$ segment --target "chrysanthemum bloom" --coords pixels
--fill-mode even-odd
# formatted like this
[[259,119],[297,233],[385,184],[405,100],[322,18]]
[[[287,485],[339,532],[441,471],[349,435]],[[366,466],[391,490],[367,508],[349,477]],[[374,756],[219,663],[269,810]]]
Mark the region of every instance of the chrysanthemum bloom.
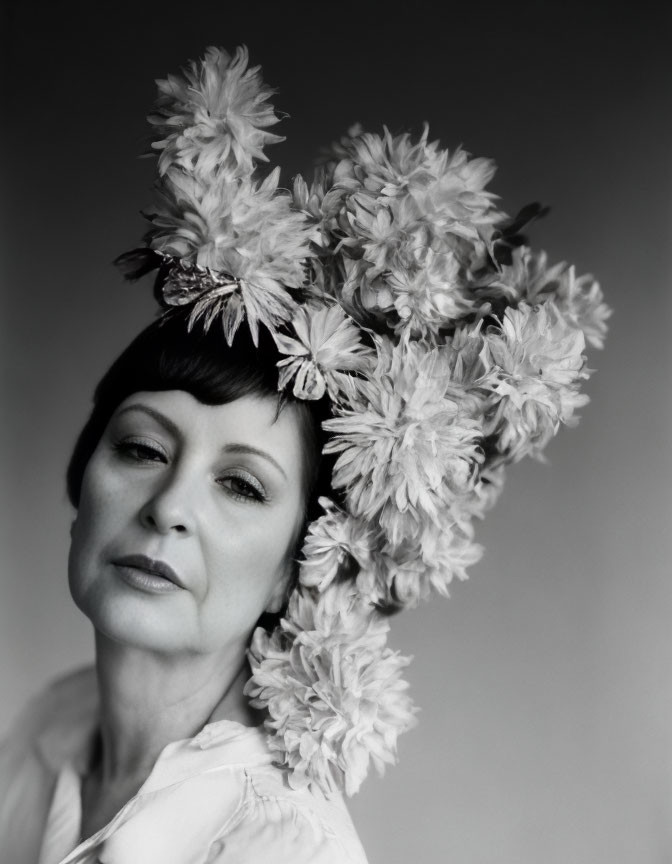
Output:
[[253,674],[246,687],[252,705],[266,708],[269,714],[266,727],[272,734],[268,743],[278,761],[290,769],[289,782],[297,788],[314,782],[324,790],[336,791],[344,788],[347,795],[355,794],[367,773],[371,761],[381,774],[385,766],[395,761],[397,736],[412,726],[414,713],[401,672],[410,661],[385,647],[389,623],[360,597],[351,582],[332,583],[321,595],[298,589],[292,594],[286,619],[270,636],[261,627],[255,632],[249,654]]
[[482,267],[492,249],[494,226],[506,217],[493,206],[495,195],[483,189],[494,173],[494,163],[485,159],[471,159],[459,148],[452,155],[427,140],[427,126],[420,141],[413,143],[408,135],[393,137],[386,129],[384,138],[370,134],[357,134],[333,148],[336,161],[330,168],[331,189],[320,203],[325,233],[338,245],[345,270],[341,298],[347,308],[366,322],[368,317],[385,320],[398,331],[408,330],[414,337],[434,333],[454,319],[469,313],[475,302],[468,285],[471,272]]
[[299,579],[302,585],[324,592],[334,582],[347,580],[354,584],[361,597],[376,607],[387,610],[416,606],[420,600],[427,599],[432,589],[443,595],[448,596],[448,586],[454,578],[467,579],[467,569],[481,557],[481,547],[473,541],[473,530],[470,523],[471,514],[465,511],[458,520],[448,508],[440,516],[440,526],[430,522],[415,538],[405,538],[395,546],[385,536],[383,531],[374,531],[369,525],[339,509],[329,499],[322,499],[326,514],[311,524],[303,549]]
[[302,585],[323,593],[335,580],[349,578],[354,580],[360,571],[370,566],[372,552],[379,539],[368,524],[347,514],[328,499],[322,497],[319,502],[325,511],[323,515],[309,525],[302,551],[302,558],[299,571],[299,580]]
[[325,216],[323,208],[326,191],[326,185],[324,171],[319,168],[315,170],[310,187],[301,175],[297,175],[294,179],[292,193],[294,208],[303,213],[314,228],[312,239],[319,251],[326,251],[329,244],[330,238],[325,228]]
[[602,349],[607,331],[607,321],[612,312],[603,299],[603,294],[599,284],[589,273],[576,277],[574,266],[563,265],[563,270],[558,282],[553,300],[565,319],[583,332],[587,342],[594,347]]
[[417,606],[420,601],[428,599],[433,591],[447,597],[449,593],[449,586],[454,579],[467,580],[467,570],[482,557],[482,547],[474,541],[472,525],[466,513],[458,521],[450,510],[446,509],[438,520],[441,524],[430,522],[416,536],[394,544],[388,541],[372,552],[370,568],[360,573],[357,580],[358,587],[365,595],[382,608],[411,608]]
[[346,386],[349,373],[363,373],[371,367],[372,350],[361,344],[361,332],[338,305],[303,305],[292,319],[292,328],[296,338],[282,333],[275,333],[275,340],[280,352],[289,356],[278,362],[280,370],[278,388],[283,391],[293,380],[293,393],[299,399],[319,399],[328,391],[330,398],[335,401],[340,400],[339,391]]
[[487,407],[487,398],[495,376],[487,343],[482,331],[484,320],[480,319],[473,322],[458,325],[450,337],[447,337],[443,349],[448,357],[449,373],[450,379],[465,390],[464,409],[471,417],[481,418]]
[[380,524],[392,544],[396,545],[416,536],[428,520],[439,524],[441,514],[456,496],[469,486],[481,456],[479,446],[482,430],[478,421],[466,415],[462,407],[465,402],[463,389],[451,382],[448,353],[440,348],[428,348],[420,343],[401,342],[396,345],[382,337],[378,342],[378,363],[367,384],[351,394],[343,405],[338,407],[336,417],[325,422],[324,429],[335,434],[325,447],[326,453],[339,453],[333,476],[334,487],[344,490],[349,512],[374,524]]
[[275,170],[259,184],[248,178],[232,181],[224,174],[207,181],[178,169],[170,169],[159,184],[160,206],[147,217],[153,222],[147,238],[152,249],[180,260],[181,264],[192,264],[232,278],[229,290],[211,291],[196,281],[192,287],[182,280],[179,267],[167,281],[163,296],[169,304],[198,303],[194,311],[195,317],[221,314],[227,339],[231,340],[245,313],[255,341],[259,323],[275,328],[279,323],[289,320],[297,307],[288,289],[299,288],[305,281],[305,258],[309,250],[310,228],[302,214],[292,210],[291,196],[278,190],[279,170]]
[[264,130],[280,120],[267,100],[275,92],[263,84],[259,67],[248,68],[248,50],[243,46],[236,49],[232,58],[225,50],[209,47],[201,61],[192,63],[177,76],[170,75],[164,80],[157,81],[159,94],[154,113],[147,119],[154,126],[156,139],[151,146],[160,151],[159,171],[164,174],[172,165],[179,165],[191,172],[197,167],[202,175],[212,175],[221,170],[231,177],[250,175],[256,160],[268,161],[262,150],[266,145],[282,141],[283,137]]
[[542,450],[556,433],[561,423],[572,425],[576,422],[575,411],[589,402],[589,397],[579,392],[580,381],[589,377],[583,353],[585,342],[582,331],[571,327],[560,314],[554,303],[550,301],[535,307],[523,303],[516,309],[508,308],[498,327],[489,327],[484,335],[492,365],[496,370],[496,382],[492,387],[492,402],[485,421],[486,435],[492,436],[498,450],[507,461],[517,461],[527,455],[540,458]]
[[511,263],[503,266],[489,284],[475,289],[481,297],[500,298],[515,306],[522,301],[533,306],[551,299],[560,313],[569,324],[583,331],[586,341],[594,347],[602,349],[607,330],[606,322],[612,313],[604,301],[599,283],[588,274],[577,277],[573,266],[560,262],[549,267],[546,252],[535,252],[524,246],[513,250]]

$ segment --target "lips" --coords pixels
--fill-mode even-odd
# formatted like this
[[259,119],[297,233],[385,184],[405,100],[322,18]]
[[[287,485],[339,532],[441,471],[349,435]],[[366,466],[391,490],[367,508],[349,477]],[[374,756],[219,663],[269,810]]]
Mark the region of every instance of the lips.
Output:
[[114,564],[118,566],[132,568],[148,575],[164,579],[180,588],[185,588],[184,584],[177,574],[167,563],[139,554],[132,554],[114,560]]

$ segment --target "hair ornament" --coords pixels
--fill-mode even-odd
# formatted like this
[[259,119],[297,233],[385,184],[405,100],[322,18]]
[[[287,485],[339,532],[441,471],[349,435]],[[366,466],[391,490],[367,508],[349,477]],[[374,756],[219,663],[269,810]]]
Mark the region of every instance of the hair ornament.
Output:
[[389,622],[385,616],[371,607],[352,581],[342,580],[319,592],[299,587],[292,593],[286,616],[270,636],[262,627],[256,630],[249,653],[253,676],[245,687],[253,706],[268,710],[267,728],[273,733],[269,743],[279,762],[288,768],[289,784],[297,788],[313,783],[328,793],[343,789],[348,796],[357,792],[372,762],[381,773],[385,765],[394,762],[397,735],[413,725],[415,712],[400,673],[410,660],[386,647]]
[[163,307],[188,307],[190,326],[220,326],[229,345],[245,323],[256,343],[261,325],[270,331],[279,350],[278,388],[299,400],[329,400],[326,453],[334,455],[333,498],[321,498],[322,515],[308,526],[295,587],[281,622],[272,633],[257,628],[248,653],[253,675],[245,687],[253,705],[266,711],[270,747],[293,785],[356,793],[372,763],[380,771],[395,759],[397,736],[414,724],[414,711],[401,673],[409,661],[386,647],[390,612],[415,605],[435,592],[446,596],[452,579],[463,579],[482,551],[474,538],[474,519],[483,517],[502,491],[506,465],[541,453],[562,424],[572,425],[588,399],[579,389],[588,376],[584,346],[602,347],[610,311],[595,280],[528,248],[521,230],[547,210],[535,203],[510,218],[487,187],[496,170],[493,161],[441,148],[425,126],[420,136],[367,133],[357,126],[329,149],[309,181],[296,177],[291,192],[279,187],[279,168],[258,177],[266,146],[283,139],[267,130],[278,121],[258,67],[248,68],[248,51],[208,48],[202,60],[158,83],[159,97],[150,120],[158,162],[157,197],[143,245],[117,261],[129,279],[155,271],[155,294]]
[[308,303],[298,309],[291,321],[293,336],[277,331],[274,335],[278,349],[287,356],[277,364],[280,370],[278,388],[284,391],[293,381],[292,392],[296,398],[304,400],[320,400],[327,391],[332,402],[340,401],[349,388],[349,373],[365,373],[369,368],[375,355],[373,350],[360,342],[361,331],[337,303],[330,305]]
[[239,46],[232,57],[226,50],[208,47],[201,62],[191,61],[181,75],[172,75],[156,82],[159,94],[154,111],[147,119],[154,129],[153,149],[159,151],[158,170],[164,176],[171,168],[180,167],[189,173],[197,167],[203,176],[225,173],[230,177],[246,177],[253,172],[256,160],[268,161],[263,151],[265,146],[283,141],[284,137],[264,130],[280,121],[268,99],[275,93],[262,82],[260,67],[248,68],[249,56],[246,46]]

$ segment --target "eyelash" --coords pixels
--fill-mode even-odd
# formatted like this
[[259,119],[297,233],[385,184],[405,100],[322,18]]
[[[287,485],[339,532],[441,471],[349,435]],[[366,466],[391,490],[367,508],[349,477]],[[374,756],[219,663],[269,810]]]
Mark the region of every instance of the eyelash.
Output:
[[[266,503],[268,499],[265,491],[261,483],[246,472],[236,469],[232,469],[224,476],[217,478],[217,483],[235,500],[240,501]],[[143,440],[126,439],[115,443],[114,448],[120,455],[135,462],[141,463],[166,462],[167,457],[163,450]],[[225,485],[225,482],[231,480],[242,486],[244,491],[236,490]]]
[[166,455],[162,450],[142,439],[127,439],[114,443],[114,450],[125,457],[138,462],[155,462],[161,460],[166,460]]
[[[230,495],[236,500],[243,501],[255,501],[259,503],[265,503],[268,499],[262,484],[245,472],[239,471],[232,469],[227,475],[217,479],[218,484],[225,488]],[[224,481],[233,480],[242,486],[247,492],[236,491],[224,485]]]

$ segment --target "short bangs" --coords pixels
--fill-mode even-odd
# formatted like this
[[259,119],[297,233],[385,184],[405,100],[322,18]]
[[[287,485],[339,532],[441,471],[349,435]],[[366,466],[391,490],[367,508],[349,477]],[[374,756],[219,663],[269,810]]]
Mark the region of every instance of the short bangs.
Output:
[[66,474],[67,494],[74,507],[78,506],[83,476],[86,466],[115,410],[129,396],[136,392],[176,390],[186,391],[205,405],[222,405],[250,395],[277,399],[279,414],[285,403],[294,403],[298,408],[304,442],[304,474],[306,482],[306,518],[317,518],[317,496],[330,493],[330,471],[326,469],[320,457],[324,439],[321,423],[329,414],[327,400],[304,402],[280,395],[277,388],[278,372],[276,364],[280,357],[272,337],[262,327],[257,347],[252,341],[248,328],[243,324],[236,333],[232,346],[228,346],[217,322],[206,331],[198,324],[188,331],[186,310],[177,309],[159,319],[142,331],[112,365],[96,388],[92,413],[77,439]]

